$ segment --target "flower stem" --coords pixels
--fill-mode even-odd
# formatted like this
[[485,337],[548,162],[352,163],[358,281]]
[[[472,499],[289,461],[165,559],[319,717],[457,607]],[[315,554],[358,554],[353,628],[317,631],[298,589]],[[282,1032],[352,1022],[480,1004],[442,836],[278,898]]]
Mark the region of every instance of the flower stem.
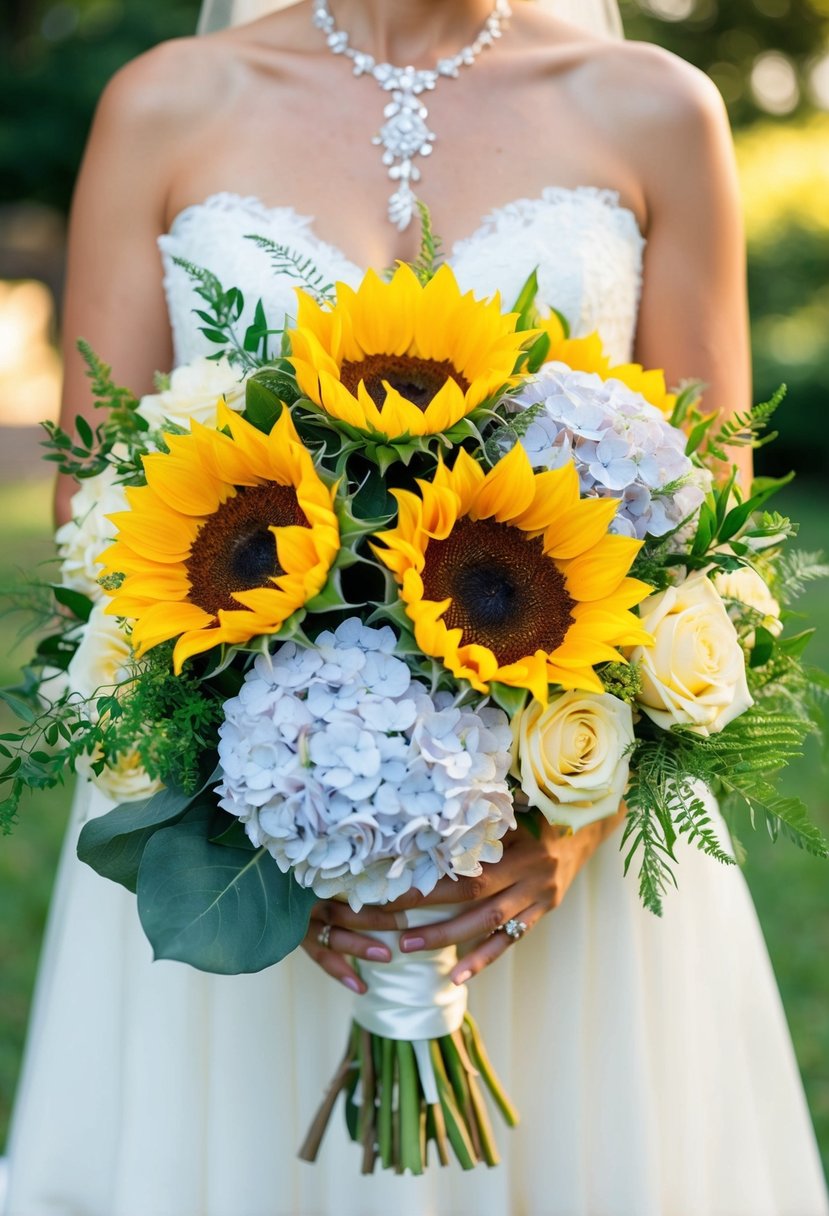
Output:
[[507,1096],[490,1062],[477,1026],[473,1018],[467,1012],[462,1029],[464,1039],[472,1061],[482,1076],[484,1081],[508,1126],[515,1127],[519,1121],[519,1115]]
[[392,1039],[382,1038],[381,1043],[381,1064],[379,1094],[380,1103],[379,1108],[378,1135],[379,1150],[382,1166],[385,1170],[393,1165],[393,1146],[392,1125],[394,1078],[394,1047]]
[[363,1147],[362,1174],[369,1174],[373,1172],[376,1160],[376,1108],[375,1097],[376,1091],[372,1036],[368,1031],[362,1030],[360,1036],[361,1070],[360,1074],[362,1097],[360,1136]]
[[357,1042],[356,1027],[352,1026],[346,1052],[312,1123],[298,1154],[300,1159],[309,1162],[315,1162],[335,1104],[341,1090],[347,1086],[352,1070],[356,1068],[356,1056]]
[[414,1174],[422,1174],[423,1168],[420,1141],[419,1110],[420,1112],[419,1081],[413,1047],[409,1041],[399,1040],[396,1042],[399,1078],[400,1136],[400,1162],[403,1170],[409,1170]]
[[452,1088],[447,1076],[441,1053],[439,1040],[430,1040],[430,1048],[433,1065],[449,1140],[463,1169],[468,1170],[474,1168],[478,1160],[461,1113],[457,1105]]

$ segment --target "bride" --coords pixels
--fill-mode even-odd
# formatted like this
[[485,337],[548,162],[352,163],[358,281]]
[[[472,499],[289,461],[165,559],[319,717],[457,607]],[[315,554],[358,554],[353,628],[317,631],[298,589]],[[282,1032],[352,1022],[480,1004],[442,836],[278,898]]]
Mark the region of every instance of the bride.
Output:
[[[152,961],[130,896],[76,862],[73,848],[82,821],[106,809],[101,795],[80,790],[58,881],[13,1127],[8,1216],[559,1216],[823,1216],[829,1210],[815,1144],[774,980],[742,876],[687,849],[662,922],[640,908],[635,881],[623,878],[616,821],[563,838],[516,834],[503,862],[435,897],[459,904],[456,918],[403,939],[411,951],[456,940],[469,948],[457,969],[524,1123],[502,1139],[505,1163],[493,1173],[436,1171],[423,1178],[357,1178],[354,1151],[336,1120],[315,1168],[299,1164],[293,1155],[340,1051],[350,1003],[365,989],[347,956],[381,957],[371,931],[396,923],[390,913],[319,907],[302,953],[261,975],[224,978]],[[155,372],[210,351],[191,312],[197,301],[176,256],[209,268],[253,304],[261,294],[274,324],[293,306],[293,285],[245,235],[263,234],[313,259],[326,279],[355,283],[366,266],[384,267],[417,253],[418,225],[406,222],[407,185],[426,201],[462,287],[512,300],[529,272],[538,267],[541,300],[565,313],[577,334],[599,329],[612,358],[665,367],[672,383],[692,374],[707,380],[710,407],[743,408],[749,396],[743,249],[729,132],[717,94],[706,79],[662,50],[608,38],[618,16],[608,3],[560,5],[482,0],[331,0],[306,0],[239,26],[207,4],[203,24],[218,32],[161,46],[118,73],[101,102],[77,189],[72,222],[65,322],[67,418],[85,406],[88,388],[71,340],[80,333],[113,365],[115,379],[149,393]],[[391,138],[373,144],[388,99],[368,60],[428,67],[472,46],[457,71],[446,70],[427,94],[421,178],[397,174]],[[523,941],[486,932],[511,916],[531,927]],[[58,504],[65,517],[71,486],[62,486]]]

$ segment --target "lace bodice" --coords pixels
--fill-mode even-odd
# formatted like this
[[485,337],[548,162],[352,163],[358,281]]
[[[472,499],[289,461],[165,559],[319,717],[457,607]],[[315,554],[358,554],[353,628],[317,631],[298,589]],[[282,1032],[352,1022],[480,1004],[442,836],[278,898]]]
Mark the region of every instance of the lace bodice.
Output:
[[[520,199],[492,212],[471,236],[456,243],[447,256],[463,289],[485,298],[498,290],[506,307],[512,305],[531,270],[538,270],[539,301],[544,309],[555,308],[566,316],[575,337],[598,330],[614,363],[630,359],[639,300],[644,242],[633,213],[620,205],[616,192],[588,187],[572,189],[551,186],[535,199]],[[256,199],[222,192],[184,210],[175,219],[169,233],[159,239],[165,270],[165,286],[174,338],[176,366],[215,349],[198,330],[202,323],[192,313],[201,304],[186,271],[173,261],[177,256],[212,271],[226,287],[238,286],[245,296],[246,310],[239,323],[240,331],[250,322],[257,299],[262,297],[270,324],[280,327],[286,315],[295,315],[295,277],[272,271],[269,254],[245,237],[263,235],[312,260],[327,282],[343,281],[355,287],[364,272],[341,251],[317,237],[311,220],[289,207],[268,207]]]

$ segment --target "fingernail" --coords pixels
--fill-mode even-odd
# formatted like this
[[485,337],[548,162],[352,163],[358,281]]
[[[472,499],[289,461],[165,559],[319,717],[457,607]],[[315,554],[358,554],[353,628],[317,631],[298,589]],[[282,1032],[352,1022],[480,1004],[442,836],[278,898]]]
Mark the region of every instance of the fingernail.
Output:
[[355,978],[347,976],[342,979],[343,984],[353,992],[359,995],[363,995],[363,989]]
[[464,970],[453,977],[453,983],[457,986],[461,986],[467,982],[472,977],[473,973],[471,970]]
[[416,937],[403,937],[401,940],[401,949],[405,952],[417,951],[422,949],[427,945],[424,938]]
[[391,957],[390,952],[385,947],[379,946],[371,947],[366,950],[366,958],[373,961],[382,962],[389,962]]

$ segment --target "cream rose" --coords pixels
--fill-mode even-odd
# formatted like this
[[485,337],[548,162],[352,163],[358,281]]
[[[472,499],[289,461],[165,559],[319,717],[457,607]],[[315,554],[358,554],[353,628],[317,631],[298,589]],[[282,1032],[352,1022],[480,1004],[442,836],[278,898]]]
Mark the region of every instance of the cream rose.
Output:
[[96,759],[96,755],[87,755],[79,757],[76,763],[76,769],[79,775],[87,778],[108,797],[116,803],[138,801],[151,796],[163,788],[163,783],[149,777],[135,752],[120,754],[112,765],[106,765],[98,775],[93,771],[92,766]]
[[633,720],[630,706],[612,695],[570,691],[552,700],[545,708],[534,700],[520,715],[514,726],[517,743],[516,775],[530,804],[542,811],[550,823],[568,826],[574,830],[617,812],[630,775],[627,752],[634,740]]
[[[88,620],[84,626],[80,643],[68,666],[67,673],[69,688],[86,699],[92,699],[99,695],[110,695],[128,676],[133,660],[133,653],[129,639],[114,617],[106,614],[102,605],[95,604]],[[94,706],[90,706],[90,712],[94,717]]]
[[192,418],[206,426],[216,426],[216,411],[218,402],[222,397],[230,408],[240,409],[244,408],[245,386],[240,380],[238,371],[226,360],[213,361],[206,357],[201,357],[172,371],[168,388],[156,394],[142,397],[137,412],[144,417],[151,429],[161,429],[167,420],[185,428]]
[[[114,617],[106,615],[102,606],[95,605],[83,630],[83,636],[66,672],[70,689],[90,701],[85,712],[94,720],[98,717],[94,699],[114,692],[129,676],[134,660],[129,639]],[[120,754],[112,764],[105,766],[99,775],[91,767],[100,756],[100,752],[79,757],[75,767],[79,774],[88,778],[107,796],[117,802],[133,801],[148,797],[162,788],[162,783],[149,777],[135,752]]]
[[747,606],[762,615],[762,624],[773,636],[779,636],[783,628],[780,618],[780,605],[761,576],[751,567],[743,566],[733,571],[717,573],[714,577],[714,585],[720,596],[727,600],[734,600]]
[[682,583],[648,599],[639,607],[642,626],[655,638],[653,648],[635,647],[630,656],[631,661],[639,664],[642,678],[642,690],[637,699],[640,707],[663,730],[680,724],[704,735],[716,733],[754,704],[747,685],[744,658],[734,625],[716,588],[704,573],[694,573]]
[[111,543],[116,533],[116,526],[106,517],[113,513],[125,510],[128,506],[123,485],[115,481],[116,471],[112,466],[108,466],[102,473],[83,481],[71,501],[72,519],[58,529],[55,537],[61,560],[61,580],[64,586],[82,592],[95,602],[107,598],[98,581],[101,571],[96,559]]

